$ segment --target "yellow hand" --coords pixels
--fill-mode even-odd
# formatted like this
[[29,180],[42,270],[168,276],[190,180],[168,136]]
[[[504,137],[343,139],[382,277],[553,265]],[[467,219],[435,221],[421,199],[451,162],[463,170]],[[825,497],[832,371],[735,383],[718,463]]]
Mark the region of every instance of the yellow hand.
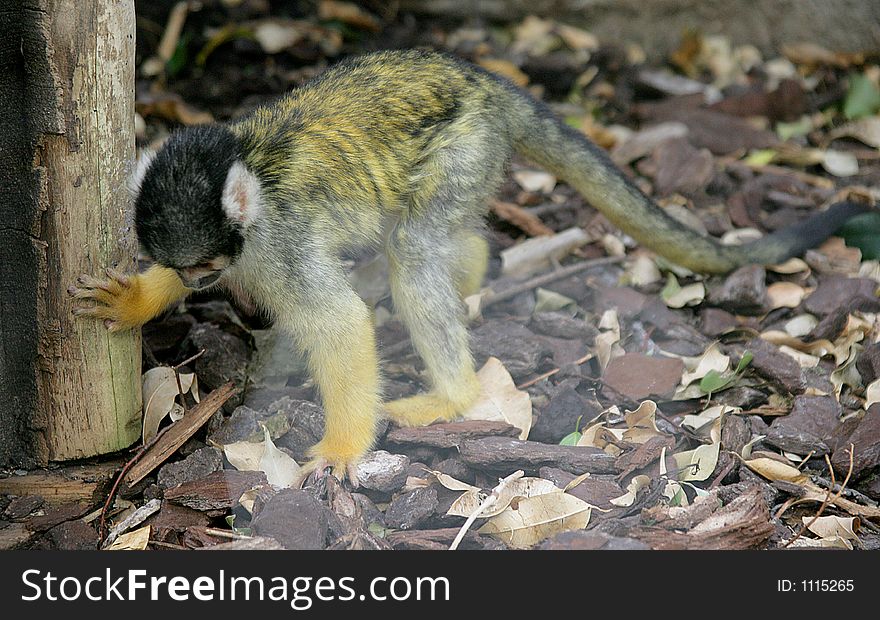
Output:
[[69,294],[78,300],[96,302],[90,305],[78,304],[74,309],[74,315],[104,320],[105,326],[112,331],[138,327],[157,316],[170,305],[184,298],[190,291],[182,283],[174,270],[155,265],[144,273],[128,276],[114,269],[106,269],[106,278],[97,278],[86,274],[79,276],[76,286],[71,286],[68,290]]

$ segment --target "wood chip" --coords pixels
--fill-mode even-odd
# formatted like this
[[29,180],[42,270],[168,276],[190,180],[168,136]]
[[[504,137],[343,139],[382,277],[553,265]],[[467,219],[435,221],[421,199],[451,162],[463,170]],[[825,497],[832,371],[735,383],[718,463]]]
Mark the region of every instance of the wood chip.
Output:
[[517,437],[521,431],[514,426],[502,422],[482,421],[473,420],[431,425],[426,427],[409,427],[394,429],[387,434],[385,441],[390,444],[405,445],[415,445],[441,449],[458,448],[464,440],[486,437]]
[[230,398],[235,394],[236,390],[232,382],[228,382],[212,392],[199,403],[185,414],[180,420],[173,424],[130,470],[125,479],[128,486],[133,486],[166,460],[203,426],[212,415]]
[[466,440],[460,445],[461,460],[472,466],[497,471],[507,471],[519,468],[529,471],[537,471],[540,467],[547,466],[555,467],[577,474],[588,472],[597,473],[617,473],[614,457],[596,448],[546,444],[501,437],[487,437],[482,439]]
[[512,203],[496,200],[491,201],[491,211],[500,218],[532,236],[553,235],[554,231],[543,223],[536,215]]
[[204,511],[229,509],[237,505],[243,493],[267,483],[265,474],[261,472],[227,470],[214,473],[200,480],[185,483],[177,487],[165,491],[165,498],[172,502],[198,510]]

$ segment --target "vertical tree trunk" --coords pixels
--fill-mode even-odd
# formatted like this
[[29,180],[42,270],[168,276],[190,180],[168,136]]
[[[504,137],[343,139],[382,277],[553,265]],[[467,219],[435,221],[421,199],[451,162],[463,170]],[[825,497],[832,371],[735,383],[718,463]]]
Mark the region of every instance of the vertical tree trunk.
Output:
[[133,0],[0,0],[0,251],[0,465],[27,466],[106,453],[126,447],[139,437],[140,403],[140,339],[132,332],[110,336],[98,322],[74,319],[66,290],[80,273],[95,273],[115,263],[124,269],[133,269],[136,246],[125,184],[127,171],[134,154],[134,43],[135,21]]

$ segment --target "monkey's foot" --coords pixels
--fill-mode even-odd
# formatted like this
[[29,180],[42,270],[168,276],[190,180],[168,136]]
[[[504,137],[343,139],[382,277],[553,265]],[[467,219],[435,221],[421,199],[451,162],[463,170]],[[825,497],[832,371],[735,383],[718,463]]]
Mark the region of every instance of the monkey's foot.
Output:
[[348,447],[336,445],[325,438],[307,451],[311,459],[301,467],[299,479],[295,481],[294,486],[301,486],[312,473],[317,477],[322,476],[327,468],[331,468],[332,475],[342,482],[347,477],[353,487],[358,487],[357,466],[363,454]]
[[[68,288],[68,294],[80,302],[73,309],[73,315],[99,319],[103,319],[105,327],[111,331],[117,331],[128,326],[123,317],[123,308],[125,299],[130,290],[131,281],[129,277],[114,269],[106,269],[106,278],[98,278],[85,274],[79,276],[75,285]],[[82,304],[81,301],[94,302],[92,305]]]
[[384,406],[389,418],[401,426],[425,426],[437,421],[449,421],[455,419],[464,408],[446,398],[436,394],[427,393],[399,399],[385,404]]

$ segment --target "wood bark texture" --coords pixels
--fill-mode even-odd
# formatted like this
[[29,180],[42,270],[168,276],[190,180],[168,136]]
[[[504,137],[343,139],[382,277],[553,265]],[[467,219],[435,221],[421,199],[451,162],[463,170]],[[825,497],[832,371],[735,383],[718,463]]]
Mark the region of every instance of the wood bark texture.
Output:
[[131,331],[111,336],[98,322],[73,318],[72,301],[65,292],[81,272],[97,274],[114,263],[124,270],[134,270],[136,246],[125,179],[134,156],[134,44],[135,20],[133,0],[0,0],[0,196],[0,370],[0,466],[26,467],[115,451],[131,445],[140,435],[140,335]]

